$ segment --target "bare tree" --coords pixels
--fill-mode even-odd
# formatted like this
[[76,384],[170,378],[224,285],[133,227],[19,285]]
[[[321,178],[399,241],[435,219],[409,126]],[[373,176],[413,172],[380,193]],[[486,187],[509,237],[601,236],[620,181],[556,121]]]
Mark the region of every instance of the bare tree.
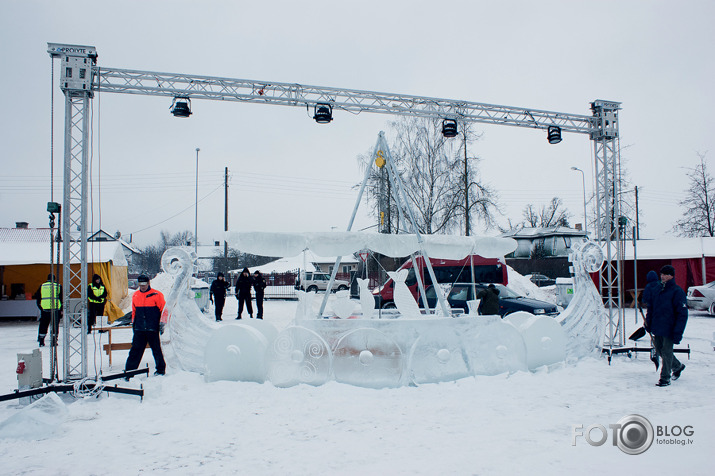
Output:
[[686,191],[686,197],[679,204],[684,210],[683,217],[675,223],[674,229],[680,236],[691,237],[715,236],[715,182],[707,167],[707,163],[705,159],[707,152],[703,153],[698,152],[699,164],[692,168],[687,168],[690,188]]
[[[392,148],[392,154],[405,185],[405,192],[415,215],[416,224],[420,232],[430,234],[450,231],[457,226],[456,213],[460,198],[458,185],[459,177],[458,161],[445,151],[446,140],[441,131],[441,122],[422,118],[406,117],[390,124],[396,135]],[[404,210],[404,216],[408,216]]]
[[143,272],[154,275],[160,272],[161,268],[161,258],[164,252],[169,248],[173,246],[190,246],[193,242],[193,233],[187,230],[176,233],[172,235],[166,230],[161,230],[159,242],[154,245],[150,245],[141,250],[141,254],[139,260],[139,265]]
[[473,131],[471,123],[460,123],[462,130],[462,141],[455,157],[462,162],[461,175],[459,183],[459,192],[460,196],[458,208],[462,211],[459,215],[463,222],[465,236],[471,235],[473,227],[473,218],[484,223],[486,229],[492,228],[495,224],[494,213],[499,211],[497,193],[486,184],[479,180],[479,176],[477,164],[481,159],[475,156],[469,156],[467,151],[469,143],[480,139],[481,135]]
[[528,204],[522,212],[525,223],[532,227],[570,226],[568,220],[571,214],[563,205],[563,200],[557,197],[553,197],[548,205],[542,205],[538,211],[536,209],[533,204]]

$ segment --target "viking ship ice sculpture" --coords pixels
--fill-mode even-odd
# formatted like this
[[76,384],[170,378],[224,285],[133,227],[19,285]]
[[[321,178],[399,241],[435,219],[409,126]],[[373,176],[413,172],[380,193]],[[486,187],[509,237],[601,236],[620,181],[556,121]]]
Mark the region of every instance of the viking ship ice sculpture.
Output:
[[[520,312],[501,320],[498,316],[458,315],[454,317],[442,317],[411,305],[402,308],[397,302],[399,314],[390,319],[376,319],[365,299],[351,307],[362,310],[349,319],[327,318],[315,315],[310,301],[317,297],[313,292],[303,296],[293,325],[279,332],[268,323],[254,320],[239,324],[215,324],[199,310],[188,287],[195,257],[180,249],[168,249],[162,260],[165,271],[176,277],[167,299],[167,312],[170,316],[162,340],[169,365],[185,370],[203,373],[208,380],[271,381],[275,386],[286,387],[299,384],[320,385],[331,380],[359,386],[380,388],[448,381],[475,375],[494,375],[528,370],[569,360],[574,361],[596,351],[603,331],[604,313],[601,301],[588,273],[598,269],[602,261],[599,248],[594,243],[578,243],[572,248],[575,277],[575,295],[568,307],[557,319]],[[252,252],[271,246],[268,237],[249,234],[231,234],[231,240],[243,243],[242,250],[248,241],[261,242],[262,246],[248,249]],[[489,239],[480,254],[504,254],[514,243]],[[303,239],[292,233],[288,240],[300,248],[322,239],[321,234],[304,234]],[[350,242],[361,247],[368,241],[379,239],[369,234],[355,233]],[[395,254],[404,252],[394,242],[382,248],[392,247]],[[409,237],[402,237],[402,242],[410,242]],[[295,250],[283,249],[289,254]]]
[[[179,250],[168,250],[163,257],[164,270],[177,276],[166,306],[171,316],[163,340],[170,363],[182,369],[204,373],[209,380],[220,379],[262,381],[266,379],[281,387],[301,384],[320,385],[330,380],[366,387],[391,387],[453,380],[471,375],[492,375],[525,370],[583,357],[594,351],[603,332],[604,312],[602,303],[588,274],[599,268],[603,257],[595,244],[574,245],[575,297],[557,322],[548,316],[534,316],[524,313],[503,320],[496,316],[469,315],[454,317],[439,285],[433,286],[439,309],[421,311],[404,283],[404,274],[394,273],[395,301],[400,315],[394,319],[374,319],[374,307],[364,295],[361,299],[362,318],[353,319],[351,314],[357,306],[344,296],[331,307],[340,319],[323,319],[329,293],[325,294],[319,311],[315,314],[311,303],[317,296],[300,292],[294,325],[277,334],[262,323],[255,328],[242,324],[217,326],[204,317],[187,291],[194,257]],[[482,238],[438,235],[426,236],[419,233],[399,174],[391,157],[384,134],[380,132],[373,154],[376,166],[385,168],[400,210],[406,209],[413,234],[354,233],[350,231],[372,168],[368,166],[346,232],[316,233],[227,233],[225,238],[235,249],[263,256],[296,256],[308,248],[322,256],[337,256],[328,290],[332,285],[342,256],[366,249],[391,257],[423,255],[432,283],[438,283],[428,258],[461,259],[476,253],[484,257],[501,258],[516,249],[516,242],[509,238]],[[427,302],[422,281],[417,277],[423,302]]]

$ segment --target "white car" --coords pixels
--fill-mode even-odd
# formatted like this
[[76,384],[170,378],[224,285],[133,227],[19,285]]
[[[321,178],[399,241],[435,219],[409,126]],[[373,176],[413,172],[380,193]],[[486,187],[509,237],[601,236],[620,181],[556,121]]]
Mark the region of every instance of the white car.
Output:
[[715,315],[715,281],[701,286],[695,286],[688,288],[687,295],[687,304],[689,308],[696,310],[708,310],[709,314]]
[[[318,272],[301,272],[300,277],[296,282],[295,289],[303,290],[310,292],[326,291],[330,280],[330,276],[328,273]],[[335,279],[331,292],[347,290],[349,287],[350,283],[346,281]]]

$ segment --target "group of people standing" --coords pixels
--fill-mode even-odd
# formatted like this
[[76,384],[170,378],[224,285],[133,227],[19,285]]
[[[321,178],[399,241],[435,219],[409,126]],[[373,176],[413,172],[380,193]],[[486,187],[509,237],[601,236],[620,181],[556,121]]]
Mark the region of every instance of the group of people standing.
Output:
[[[33,296],[40,311],[40,321],[38,331],[38,343],[40,347],[45,346],[45,339],[54,315],[54,328],[55,338],[53,345],[56,343],[56,337],[59,330],[59,321],[62,314],[62,287],[57,280],[54,274],[48,274],[47,281],[42,284]],[[87,294],[88,305],[87,334],[91,333],[93,326],[95,326],[97,316],[104,315],[104,309],[108,294],[101,277],[97,274],[93,274],[92,282],[88,285]]]
[[[251,288],[255,289],[255,294],[257,313],[255,318],[263,319],[263,307],[264,291],[266,287],[266,282],[260,272],[256,270],[252,277],[248,268],[244,268],[236,280],[234,285],[235,289],[235,295],[238,301],[238,313],[236,319],[242,319],[243,310],[245,305],[250,318],[253,318],[253,310],[252,303]],[[222,321],[222,315],[227,292],[230,288],[230,283],[226,281],[223,273],[218,273],[217,278],[211,285],[210,290],[210,300],[215,306],[215,313],[216,321]]]

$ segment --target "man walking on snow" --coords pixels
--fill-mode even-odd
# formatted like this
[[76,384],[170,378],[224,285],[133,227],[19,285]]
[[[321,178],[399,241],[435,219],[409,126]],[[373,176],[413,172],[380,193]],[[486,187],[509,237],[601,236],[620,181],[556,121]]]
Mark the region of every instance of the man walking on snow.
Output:
[[685,367],[675,356],[673,352],[673,346],[680,343],[687,323],[688,313],[685,293],[674,281],[675,270],[673,266],[668,265],[661,267],[660,274],[661,282],[660,287],[652,296],[649,305],[650,311],[646,318],[647,326],[653,336],[654,346],[662,361],[660,379],[656,385],[662,387],[670,385],[671,379],[671,371],[673,380],[677,380],[680,376]]

